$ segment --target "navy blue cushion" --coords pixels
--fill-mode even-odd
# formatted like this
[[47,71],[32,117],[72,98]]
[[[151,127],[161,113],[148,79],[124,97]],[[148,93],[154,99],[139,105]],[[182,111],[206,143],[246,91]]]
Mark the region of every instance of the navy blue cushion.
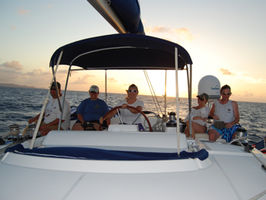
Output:
[[35,156],[52,157],[60,158],[79,159],[102,160],[170,160],[179,159],[198,158],[202,161],[208,157],[208,152],[204,149],[197,152],[190,152],[182,151],[179,156],[177,153],[169,153],[147,152],[121,151],[113,150],[107,150],[94,148],[78,147],[52,147],[40,148],[26,149],[20,144],[15,146],[7,149],[6,152],[11,152],[29,155]]

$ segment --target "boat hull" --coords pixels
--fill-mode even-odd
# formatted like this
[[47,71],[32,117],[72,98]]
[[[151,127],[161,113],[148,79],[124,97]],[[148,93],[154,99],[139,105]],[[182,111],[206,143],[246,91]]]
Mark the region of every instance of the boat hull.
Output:
[[[205,199],[250,199],[258,195],[265,199],[266,174],[261,165],[251,153],[246,153],[242,147],[227,144],[204,142],[203,144],[209,153],[209,157],[202,161],[198,159],[160,160],[141,161],[137,160],[124,161],[112,160],[97,160],[58,158],[51,158],[20,154],[13,152],[6,153],[0,164],[0,188],[5,189],[1,191],[0,199],[17,199],[19,194],[20,199],[55,199],[64,199],[68,200],[73,199],[133,199]],[[173,152],[174,139],[175,134],[171,133],[130,133],[117,132],[111,133],[103,132],[96,134],[96,132],[85,133],[77,132],[59,133],[55,131],[48,135],[42,143],[42,147],[60,146],[59,142],[71,145],[70,135],[76,134],[76,140],[89,141],[93,144],[98,144],[98,147],[105,146],[105,149],[123,149],[123,140],[134,138],[134,142],[128,149],[141,151],[141,145],[147,143],[154,144],[142,149],[163,150],[166,152]],[[185,137],[181,137],[183,142],[190,143]],[[159,146],[154,145],[158,140],[162,141]],[[76,141],[72,139],[72,145],[75,145]],[[100,138],[103,142],[100,146]],[[84,147],[84,144],[78,143]],[[60,136],[62,141],[59,140]]]

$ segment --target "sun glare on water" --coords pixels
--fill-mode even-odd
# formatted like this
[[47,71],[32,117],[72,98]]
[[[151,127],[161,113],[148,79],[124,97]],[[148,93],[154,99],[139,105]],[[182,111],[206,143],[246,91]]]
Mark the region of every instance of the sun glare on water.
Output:
[[[87,91],[92,84],[99,85],[101,93],[105,91],[105,76],[107,80],[107,92],[114,93],[120,93],[124,94],[130,84],[136,84],[139,89],[139,94],[144,95],[151,95],[153,90],[156,96],[165,96],[165,84],[167,88],[166,93],[167,96],[172,97],[176,96],[176,86],[175,71],[167,71],[159,70],[153,70],[147,71],[147,76],[150,81],[150,88],[145,76],[144,71],[140,70],[109,70],[105,75],[105,71],[86,71],[76,72],[72,73],[70,80],[69,87],[70,90]],[[179,71],[178,74],[178,91],[180,97],[187,97],[187,80],[185,71]],[[168,81],[165,83],[165,77]]]

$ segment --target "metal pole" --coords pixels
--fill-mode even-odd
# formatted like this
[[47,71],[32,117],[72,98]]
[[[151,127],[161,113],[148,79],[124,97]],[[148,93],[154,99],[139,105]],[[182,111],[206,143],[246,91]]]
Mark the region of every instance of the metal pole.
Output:
[[108,105],[107,98],[107,70],[105,70],[105,101]]
[[64,91],[63,100],[62,105],[63,103],[62,108],[62,110],[59,121],[58,129],[59,131],[61,126],[63,115],[65,103],[65,98],[67,90],[68,83],[71,70],[71,66],[70,64],[68,71],[66,82]]
[[191,116],[192,100],[192,65],[190,65],[189,76],[190,76],[189,81],[189,135],[192,136],[192,121]]
[[189,138],[192,134],[192,128],[191,113],[191,82],[190,71],[189,66],[186,66],[187,74],[187,78],[188,94],[188,98],[189,112],[189,116],[188,121],[189,119],[189,124],[187,125],[189,125],[188,129],[189,127]]
[[180,153],[180,139],[179,122],[179,100],[178,83],[178,50],[179,49],[175,48],[175,67],[176,83],[176,113],[177,119],[176,124],[178,125],[176,125],[177,141],[177,152],[179,156]]
[[[50,93],[50,88],[54,80],[56,72],[57,72],[58,66],[61,60],[63,53],[63,51],[60,52],[60,53],[56,67],[56,70],[53,70],[53,76],[51,81],[50,84],[48,91],[48,92],[44,101],[41,112],[39,116],[39,119],[38,119],[36,127],[34,131],[32,139],[30,145],[30,149],[32,149],[34,145],[37,135],[40,125],[42,121],[44,112],[49,99]],[[52,67],[54,67],[53,65]]]
[[60,111],[61,112],[62,112],[62,108],[59,97],[59,90],[57,86],[56,76],[55,75],[54,69],[52,66],[53,79],[54,85],[55,83],[56,90],[56,94],[59,107]]
[[165,116],[167,116],[167,70],[165,70],[165,93],[164,97],[165,109]]

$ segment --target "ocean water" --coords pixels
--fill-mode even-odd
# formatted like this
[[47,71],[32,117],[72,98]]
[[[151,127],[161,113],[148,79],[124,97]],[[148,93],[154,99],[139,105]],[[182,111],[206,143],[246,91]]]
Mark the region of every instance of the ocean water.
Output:
[[[19,124],[21,132],[26,126],[29,119],[37,114],[41,111],[42,104],[47,94],[47,90],[43,89],[22,88],[18,88],[0,87],[0,136],[9,132],[9,125],[14,124]],[[249,134],[257,134],[261,135],[266,136],[266,103],[242,102],[238,102],[239,106],[240,116],[240,123],[243,127],[247,129]],[[72,91],[68,91],[66,95],[67,100],[69,101],[71,106],[78,106],[81,101],[89,97],[87,92]],[[153,98],[150,96],[141,96],[141,94],[138,98],[144,101],[144,110],[150,110],[148,111],[158,112],[153,102]],[[107,99],[107,104],[112,107],[116,105],[121,99],[125,97],[125,94],[108,94]],[[180,98],[180,109],[179,114],[181,118],[185,118],[188,112],[188,102],[186,98]],[[175,98],[169,97],[167,99],[167,112],[176,111],[176,102]],[[163,97],[158,97],[158,100],[161,105],[161,109],[164,113],[164,101]],[[100,98],[105,99],[105,95],[100,93]],[[192,105],[196,105],[196,99],[193,99]]]

